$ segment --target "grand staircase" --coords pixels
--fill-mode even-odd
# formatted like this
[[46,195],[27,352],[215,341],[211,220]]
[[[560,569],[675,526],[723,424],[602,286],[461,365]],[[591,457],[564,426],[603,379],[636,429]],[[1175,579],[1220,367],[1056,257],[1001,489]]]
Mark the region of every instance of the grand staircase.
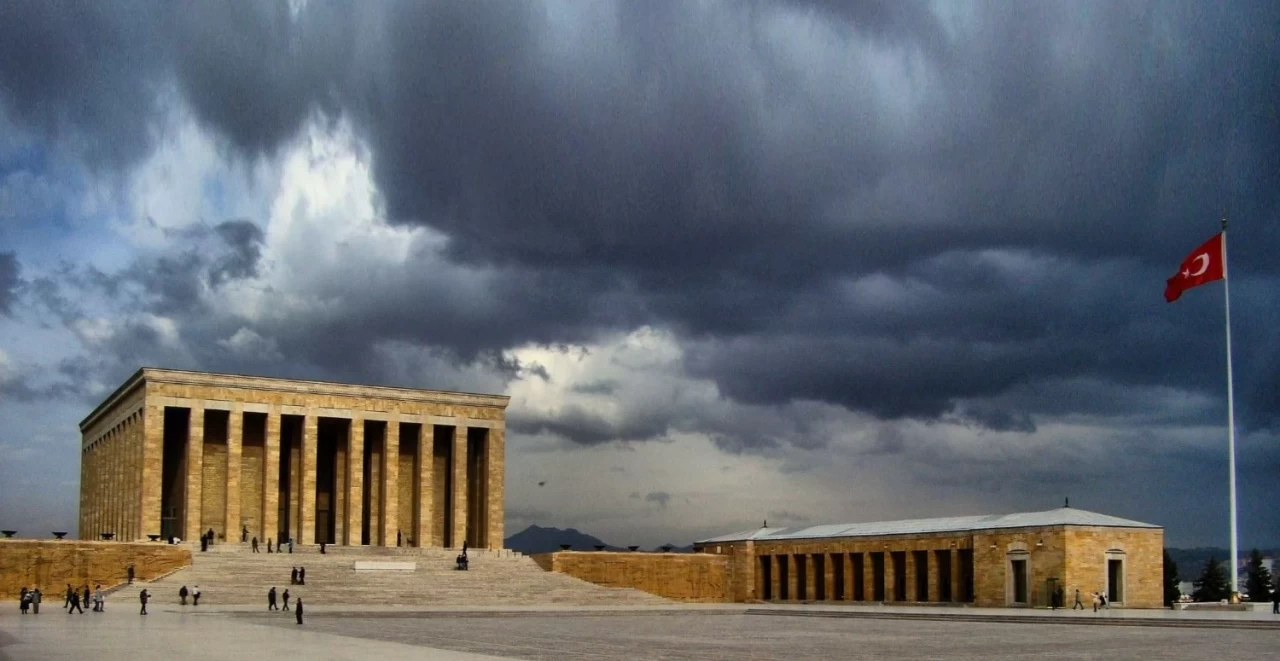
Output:
[[[154,605],[177,604],[179,588],[199,586],[202,592],[201,605],[266,605],[268,589],[274,586],[280,596],[288,588],[291,598],[301,597],[311,605],[521,606],[553,604],[583,606],[606,605],[660,605],[672,602],[639,590],[602,587],[562,574],[544,571],[530,558],[511,551],[469,550],[469,571],[455,570],[456,550],[436,549],[331,546],[321,555],[316,547],[296,546],[294,554],[251,553],[246,544],[220,544],[203,553],[193,545],[193,564],[156,580],[117,588],[111,596],[112,603],[137,603],[139,591],[148,589]],[[355,571],[355,561],[415,562],[416,571]],[[289,585],[292,567],[306,567],[306,585]]]

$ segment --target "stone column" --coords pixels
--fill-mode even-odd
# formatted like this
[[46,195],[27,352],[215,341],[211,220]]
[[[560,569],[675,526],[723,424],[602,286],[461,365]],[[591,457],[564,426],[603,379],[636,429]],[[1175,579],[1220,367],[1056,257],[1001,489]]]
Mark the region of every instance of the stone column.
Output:
[[281,442],[281,416],[278,407],[271,406],[267,415],[265,427],[264,442],[262,509],[262,529],[260,538],[265,546],[266,540],[273,539],[279,543],[279,481]]
[[505,428],[501,425],[495,425],[489,432],[486,446],[487,458],[486,464],[487,482],[486,486],[487,516],[487,544],[490,549],[502,549],[504,544],[505,480]]
[[928,568],[928,583],[930,592],[929,601],[941,601],[942,590],[939,579],[941,574],[940,569],[940,564],[937,560],[937,555],[934,551],[929,551],[930,560]]
[[424,421],[418,437],[418,456],[416,488],[415,496],[417,500],[417,518],[413,534],[417,547],[429,547],[437,545],[439,541],[435,539],[433,534],[434,492],[434,425]]
[[952,602],[960,603],[964,601],[964,595],[961,594],[960,557],[959,548],[952,548],[950,554],[952,597]]
[[186,448],[187,457],[185,481],[186,485],[184,538],[188,541],[196,541],[201,533],[202,488],[203,467],[204,410],[201,406],[192,406],[189,410],[189,427]]
[[787,600],[798,600],[798,578],[799,568],[797,563],[793,554],[787,554],[779,557],[781,560],[788,565],[787,576]]
[[452,519],[453,527],[451,538],[453,547],[460,548],[466,538],[468,517],[467,496],[468,491],[467,468],[467,427],[463,425],[455,426],[452,457],[453,505],[453,515]]
[[398,517],[399,511],[398,503],[399,485],[399,453],[400,427],[398,415],[393,413],[389,417],[385,429],[382,459],[382,475],[383,485],[380,490],[382,497],[382,546],[395,546],[399,523]]
[[832,554],[828,553],[824,559],[824,600],[836,600],[835,577],[835,563],[842,562],[844,554]]
[[816,575],[816,562],[812,553],[807,553],[803,555],[806,566],[805,576],[806,580],[806,585],[805,596],[806,600],[816,600],[817,594],[816,587],[821,578]]
[[[867,601],[874,601],[876,596],[875,570],[874,565],[873,552],[865,552],[863,555],[863,577],[864,599]],[[888,562],[886,557],[885,566],[887,567]]]
[[364,429],[364,419],[358,415],[353,415],[350,422],[348,438],[347,465],[346,525],[347,545],[362,545],[362,536],[363,518],[362,514],[363,498]]
[[316,538],[315,527],[316,529],[315,514],[316,498],[318,423],[317,416],[311,411],[307,411],[303,422],[300,454],[302,463],[299,473],[300,491],[300,529],[299,542],[303,544],[314,544]]
[[161,492],[164,407],[151,404],[148,400],[144,407],[142,426],[142,468],[141,531],[142,535],[161,534]]
[[240,539],[242,527],[241,520],[241,478],[243,435],[243,414],[242,403],[234,402],[228,415],[227,431],[226,500],[224,512],[224,527],[228,542]]
[[908,601],[923,601],[922,596],[919,594],[917,577],[920,570],[917,563],[917,557],[914,550],[907,550],[905,553],[906,593]]
[[780,573],[781,570],[780,563],[781,556],[772,555],[768,556],[770,565],[770,593],[771,601],[779,600],[781,592]]
[[106,531],[118,534],[119,502],[121,496],[119,459],[120,431],[118,426],[112,429],[108,455],[109,461],[108,505],[109,518]]

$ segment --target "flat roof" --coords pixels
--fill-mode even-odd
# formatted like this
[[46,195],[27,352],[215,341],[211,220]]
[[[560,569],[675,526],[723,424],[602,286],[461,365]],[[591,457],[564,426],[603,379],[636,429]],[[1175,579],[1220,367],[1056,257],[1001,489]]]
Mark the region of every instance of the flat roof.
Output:
[[147,381],[178,383],[189,383],[206,386],[254,389],[298,390],[294,388],[281,387],[287,384],[309,386],[308,390],[328,394],[358,396],[367,394],[355,390],[366,389],[386,395],[390,398],[444,400],[459,398],[453,403],[506,408],[510,396],[489,394],[364,384],[356,384],[308,379],[299,379],[149,367],[141,367],[81,421],[80,427],[83,431],[100,415],[111,409],[119,400]]
[[721,543],[745,541],[766,541],[900,535],[935,533],[959,533],[998,529],[1065,526],[1109,527],[1162,529],[1162,526],[1135,521],[1075,508],[1064,507],[1046,511],[991,515],[966,516],[860,523],[834,524],[787,528],[772,527],[743,531],[699,541],[695,544]]

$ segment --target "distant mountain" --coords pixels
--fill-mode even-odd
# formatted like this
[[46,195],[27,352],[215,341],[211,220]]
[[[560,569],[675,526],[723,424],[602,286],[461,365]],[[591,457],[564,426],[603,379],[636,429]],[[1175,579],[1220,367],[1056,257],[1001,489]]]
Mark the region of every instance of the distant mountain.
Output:
[[543,528],[533,524],[524,530],[509,537],[504,540],[506,548],[526,554],[546,553],[561,550],[561,545],[569,544],[574,551],[592,551],[596,545],[606,545],[606,550],[619,551],[626,549],[609,545],[597,538],[572,528],[565,530],[552,527]]
[[[594,551],[597,545],[604,545],[607,551],[624,551],[629,549],[608,544],[596,537],[572,528],[564,530],[552,527],[540,527],[532,524],[528,528],[505,539],[505,547],[526,554],[548,553],[561,550],[561,545],[569,544],[574,551]],[[694,551],[692,545],[678,546],[672,544],[671,553],[685,553]],[[660,551],[661,546],[647,550]]]
[[[1189,549],[1171,548],[1166,549],[1178,568],[1180,577],[1185,581],[1193,580],[1198,577],[1208,559],[1212,557],[1221,562],[1229,562],[1229,549],[1213,547],[1198,547]],[[1280,560],[1280,549],[1260,549],[1262,556]],[[1244,562],[1252,548],[1242,548],[1240,550],[1240,561]]]

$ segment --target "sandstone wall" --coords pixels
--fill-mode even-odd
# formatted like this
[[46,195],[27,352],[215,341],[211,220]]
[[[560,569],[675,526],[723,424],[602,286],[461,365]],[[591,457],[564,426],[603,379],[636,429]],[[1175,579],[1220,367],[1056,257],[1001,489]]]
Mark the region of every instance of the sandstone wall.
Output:
[[105,587],[125,582],[127,578],[127,566],[134,564],[136,580],[147,580],[191,564],[191,552],[184,547],[155,543],[135,543],[39,540],[16,540],[0,540],[0,599],[17,599],[21,586],[42,588],[46,595],[46,604],[58,600],[57,593],[64,590],[67,583],[77,586],[101,584]]
[[1107,559],[1120,559],[1123,564],[1123,601],[1117,603],[1130,608],[1163,608],[1163,531],[1146,529],[1099,528],[1074,528],[1066,531],[1069,547],[1066,569],[1066,578],[1071,597],[1077,586],[1084,596],[1096,591],[1105,591],[1107,584]]
[[633,588],[674,600],[702,602],[732,602],[731,583],[731,559],[727,555],[678,553],[575,552],[569,551],[534,555],[533,560],[545,569],[562,573],[606,587]]

